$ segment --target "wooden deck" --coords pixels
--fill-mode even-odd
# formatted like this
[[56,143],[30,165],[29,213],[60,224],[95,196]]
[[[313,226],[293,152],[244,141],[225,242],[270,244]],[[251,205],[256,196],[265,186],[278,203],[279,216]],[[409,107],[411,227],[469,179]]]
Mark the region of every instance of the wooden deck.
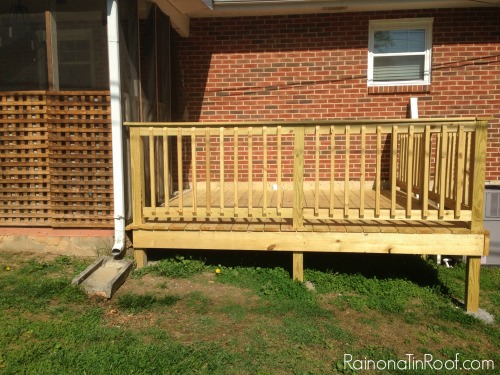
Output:
[[[359,199],[352,193],[347,218],[343,209],[334,210],[333,215],[340,215],[338,219],[329,218],[329,190],[320,190],[319,209],[316,215],[314,208],[304,209],[304,219],[301,227],[294,227],[292,216],[293,191],[282,190],[282,218],[273,216],[275,209],[268,209],[270,218],[263,214],[263,202],[264,192],[260,190],[239,190],[237,205],[234,200],[234,189],[225,189],[224,194],[224,205],[220,205],[221,188],[214,188],[209,192],[210,204],[206,205],[206,191],[198,195],[197,212],[192,212],[194,190],[185,190],[181,198],[177,196],[169,200],[168,210],[163,203],[152,214],[152,209],[145,209],[143,224],[131,224],[127,229],[134,230],[134,242],[145,248],[164,248],[172,245],[179,249],[257,250],[319,252],[383,253],[403,254],[484,255],[484,233],[471,231],[469,222],[464,220],[413,220],[405,218],[407,198],[405,192],[397,191],[396,214],[402,217],[389,220],[359,217]],[[373,212],[375,205],[375,194],[373,190],[365,190],[365,212]],[[390,212],[392,192],[386,191],[380,198],[381,213]],[[315,192],[311,190],[304,190],[304,205],[314,206]],[[278,200],[277,191],[269,191],[268,196],[269,207],[275,205]],[[336,202],[343,204],[344,192],[337,187],[335,197]],[[422,202],[413,197],[416,214],[422,211]],[[428,210],[437,210],[435,205],[429,204]],[[252,195],[252,204],[247,198]],[[210,213],[205,212],[209,206]]]
[[293,277],[303,281],[303,253],[308,252],[327,252],[466,255],[468,268],[466,302],[468,311],[476,311],[478,307],[480,258],[487,254],[489,237],[483,226],[483,212],[486,134],[487,121],[475,119],[429,119],[421,120],[284,122],[125,124],[130,127],[133,204],[133,221],[127,228],[133,232],[134,255],[138,266],[145,266],[149,249],[176,249],[285,251],[293,253]]

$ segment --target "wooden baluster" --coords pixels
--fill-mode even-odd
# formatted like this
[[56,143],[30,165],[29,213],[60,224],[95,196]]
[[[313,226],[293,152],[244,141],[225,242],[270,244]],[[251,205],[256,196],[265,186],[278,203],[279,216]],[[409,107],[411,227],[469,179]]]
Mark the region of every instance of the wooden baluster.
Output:
[[441,133],[436,134],[436,142],[435,163],[435,176],[434,180],[433,193],[438,194],[440,189],[439,184],[440,184],[440,180],[439,175],[440,177],[441,157]]
[[361,163],[360,168],[361,166],[360,187],[360,198],[359,217],[364,219],[365,197],[365,178],[366,173],[365,169],[366,169],[365,163],[366,155],[366,126],[361,126]]
[[407,153],[406,162],[407,166],[406,170],[407,190],[406,218],[411,219],[412,204],[413,192],[413,160],[414,154],[413,156],[414,151],[413,146],[414,148],[414,125],[410,125],[408,130],[407,141]]
[[193,216],[197,216],[197,173],[196,150],[196,128],[192,126],[191,133],[191,145],[192,179],[192,184],[193,204]]
[[392,129],[391,140],[391,203],[390,214],[391,218],[395,218],[396,202],[396,195],[397,181],[396,183],[397,176],[396,171],[397,173],[397,153],[398,147],[397,149],[398,143],[398,127],[393,125]]
[[248,216],[251,217],[253,216],[253,128],[249,126],[248,133]]
[[277,167],[277,212],[278,216],[281,216],[282,196],[282,127],[278,125],[277,130]]
[[408,162],[408,138],[407,134],[405,134],[401,136],[403,137],[402,141],[404,144],[404,148],[401,149],[401,153],[402,153],[401,157],[402,163],[399,164],[402,168],[401,173],[403,182],[407,183],[408,179],[407,180]]
[[165,206],[165,214],[169,216],[170,206],[170,185],[169,164],[170,160],[169,155],[168,128],[164,127],[162,130],[163,141],[164,159],[164,184]]
[[427,219],[429,212],[428,202],[429,191],[430,169],[431,147],[431,139],[430,126],[426,124],[424,131],[424,148],[422,158],[422,163],[423,165],[421,178],[422,180],[421,190],[422,202],[422,219]]
[[445,200],[446,190],[446,165],[448,157],[448,138],[447,125],[442,125],[441,138],[440,163],[439,188],[439,205],[438,218],[441,219],[444,217]]
[[399,153],[398,157],[399,163],[399,167],[397,170],[397,180],[403,182],[404,182],[404,178],[405,174],[404,175],[405,167],[405,156],[404,158],[405,152],[405,143],[406,137],[402,134],[401,134],[398,139],[399,139]]
[[335,204],[334,202],[335,198],[334,194],[335,172],[335,127],[331,125],[330,130],[330,159],[331,157],[330,164],[330,194],[329,213],[329,217],[334,218],[334,213]]
[[211,171],[210,138],[210,129],[208,126],[205,131],[205,144],[206,178],[206,215],[209,216],[211,215]]
[[463,195],[464,185],[464,173],[465,167],[464,163],[465,159],[465,135],[464,126],[460,125],[458,129],[457,140],[457,150],[455,154],[456,159],[455,162],[455,189],[454,193],[455,199],[455,219],[459,219],[461,214],[461,208]]
[[224,128],[220,126],[219,133],[219,148],[220,178],[220,215],[223,216],[224,214],[224,207],[225,209],[224,201],[225,197],[224,196],[225,183],[224,176],[225,167],[224,158]]
[[153,129],[151,126],[149,129],[149,153],[150,175],[150,189],[151,207],[151,211],[152,215],[156,215],[156,178],[155,161],[154,142],[154,138]]
[[450,132],[448,135],[448,152],[446,162],[446,180],[445,197],[452,199],[453,183],[453,178],[454,146],[454,135],[456,134]]
[[422,167],[422,162],[423,160],[421,154],[422,156],[423,148],[423,133],[421,133],[418,138],[417,147],[416,145],[417,154],[415,160],[416,158],[416,166],[414,176],[415,176],[416,184],[417,187],[420,188],[422,184],[422,176],[421,172],[423,165]]
[[238,172],[239,150],[238,127],[235,127],[234,130],[234,216],[238,218],[237,210],[238,212],[238,185],[239,179]]
[[177,146],[178,180],[178,193],[179,193],[178,197],[179,207],[178,206],[179,215],[183,216],[183,209],[184,211],[183,202],[183,189],[184,191],[183,184],[183,164],[182,141],[182,128],[179,127],[177,134]]
[[267,188],[268,182],[268,152],[267,148],[268,144],[267,135],[267,126],[263,126],[262,132],[263,142],[263,199],[262,216],[265,217],[267,216],[268,196],[268,186]]
[[319,177],[320,171],[319,172],[320,164],[320,126],[316,126],[315,129],[315,195],[314,212],[314,216],[319,216],[319,196],[320,192],[319,187],[320,181]]
[[420,186],[420,164],[421,158],[419,157],[421,152],[421,134],[415,134],[414,138],[413,147],[414,147],[413,168],[412,178],[413,184],[415,188],[419,188]]
[[376,190],[375,197],[375,216],[376,218],[380,217],[380,210],[381,188],[381,177],[382,169],[381,165],[382,151],[382,131],[381,126],[377,126],[376,131],[376,182],[375,186]]
[[472,183],[471,174],[472,166],[471,159],[473,158],[473,154],[472,150],[473,148],[472,144],[473,132],[467,132],[466,149],[466,157],[464,175],[465,186],[464,193],[464,199],[463,197],[464,202],[467,201],[467,205],[472,207],[472,186],[471,188]]
[[349,188],[350,166],[350,126],[346,124],[345,131],[345,160],[344,175],[345,173],[344,180],[344,218],[349,218],[349,204],[350,186]]

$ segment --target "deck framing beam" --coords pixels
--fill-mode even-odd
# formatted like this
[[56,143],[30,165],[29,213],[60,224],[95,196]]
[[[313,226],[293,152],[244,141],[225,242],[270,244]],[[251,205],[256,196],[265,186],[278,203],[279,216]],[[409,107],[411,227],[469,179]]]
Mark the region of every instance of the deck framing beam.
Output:
[[288,232],[266,232],[212,231],[181,231],[169,230],[165,231],[142,229],[135,229],[134,234],[134,246],[140,249],[151,248],[199,249],[216,250],[247,250],[270,251],[315,252],[371,253],[392,254],[429,254],[482,256],[484,251],[484,234],[434,233],[430,234],[412,233],[365,233],[361,232],[349,233],[292,231]]

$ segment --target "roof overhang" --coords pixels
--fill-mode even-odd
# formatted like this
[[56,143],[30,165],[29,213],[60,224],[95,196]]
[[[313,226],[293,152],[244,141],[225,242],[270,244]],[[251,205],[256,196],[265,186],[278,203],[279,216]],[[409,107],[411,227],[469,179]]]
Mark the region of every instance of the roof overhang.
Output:
[[297,14],[332,13],[373,11],[419,9],[454,8],[481,7],[500,7],[500,0],[383,0],[379,1],[367,0],[143,0],[157,3],[160,9],[170,17],[173,27],[183,36],[189,36],[189,18],[222,17],[234,17]]

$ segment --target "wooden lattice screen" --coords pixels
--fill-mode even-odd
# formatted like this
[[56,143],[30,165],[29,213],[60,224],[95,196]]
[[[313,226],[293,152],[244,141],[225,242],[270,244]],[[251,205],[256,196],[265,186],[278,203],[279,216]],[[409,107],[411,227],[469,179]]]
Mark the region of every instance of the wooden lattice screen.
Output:
[[50,207],[50,187],[47,122],[46,107],[46,97],[44,92],[31,92],[27,93],[0,93],[0,169],[1,173],[0,190],[0,225],[23,225],[44,226],[49,225]]
[[0,116],[0,140],[3,146],[0,152],[0,167],[2,171],[0,213],[0,225],[71,227],[85,227],[104,228],[113,226],[113,192],[110,100],[108,92],[29,92],[31,93],[0,94],[1,111]]

